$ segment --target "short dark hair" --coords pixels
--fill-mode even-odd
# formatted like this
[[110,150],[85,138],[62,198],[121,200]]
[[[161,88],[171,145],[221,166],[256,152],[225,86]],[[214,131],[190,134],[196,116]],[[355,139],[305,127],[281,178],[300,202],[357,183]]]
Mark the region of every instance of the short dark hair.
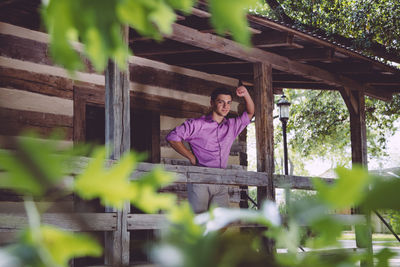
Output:
[[232,92],[228,88],[222,87],[217,87],[219,88],[214,89],[212,93],[211,94],[211,100],[214,101],[218,96],[219,95],[221,94],[226,95],[230,95],[232,99],[233,95]]

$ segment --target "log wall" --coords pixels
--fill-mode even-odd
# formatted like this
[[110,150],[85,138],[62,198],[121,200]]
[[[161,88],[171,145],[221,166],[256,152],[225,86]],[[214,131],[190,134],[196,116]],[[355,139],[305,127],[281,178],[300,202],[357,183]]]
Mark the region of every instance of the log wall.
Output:
[[[64,134],[64,145],[70,145],[79,141],[85,141],[86,113],[86,105],[93,105],[104,107],[104,75],[95,73],[92,67],[87,62],[85,71],[77,72],[73,80],[64,69],[54,64],[49,55],[49,38],[47,34],[3,22],[0,22],[0,124],[0,147],[9,148],[9,144],[1,143],[2,136],[17,135],[26,129],[33,129],[43,136],[47,136],[56,129],[60,129]],[[234,79],[217,75],[212,75],[205,73],[133,56],[129,58],[131,106],[136,108],[153,112],[159,119],[160,133],[158,146],[160,147],[158,158],[161,158],[161,162],[175,164],[185,164],[181,156],[174,151],[165,141],[165,137],[168,132],[188,118],[201,116],[209,110],[209,95],[214,88],[223,86],[234,89],[238,82]],[[246,141],[235,141],[228,163],[234,167],[240,164],[239,153],[246,153]],[[239,202],[238,189],[231,189],[231,199],[234,204]],[[239,102],[236,97],[232,107],[234,114],[238,111]],[[171,188],[184,197],[186,191],[179,188]],[[81,44],[73,44],[78,51],[82,50]]]

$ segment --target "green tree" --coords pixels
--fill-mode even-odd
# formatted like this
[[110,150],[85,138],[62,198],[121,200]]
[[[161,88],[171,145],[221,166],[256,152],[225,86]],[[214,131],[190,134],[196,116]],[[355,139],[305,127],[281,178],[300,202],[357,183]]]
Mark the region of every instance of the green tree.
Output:
[[[297,1],[289,0],[265,0],[266,4],[259,6],[256,12],[296,25],[301,28],[318,33],[323,33],[331,37],[338,39],[342,42],[371,55],[382,57],[383,59],[400,63],[400,44],[398,41],[400,38],[400,21],[397,19],[400,15],[400,2],[393,0],[379,0],[375,1],[363,0],[301,0]],[[381,52],[389,52],[386,56]]]
[[[298,90],[287,90],[286,93],[292,103],[290,111],[290,119],[288,123],[289,145],[297,153],[293,154],[303,159],[312,159],[318,157],[330,160],[338,165],[348,165],[351,160],[350,145],[350,128],[349,113],[345,104],[342,98],[338,92],[332,91]],[[366,113],[368,152],[370,159],[387,156],[387,138],[391,136],[398,130],[394,123],[400,118],[400,98],[397,94],[390,103],[366,97]],[[280,136],[280,129],[275,133]],[[279,142],[280,137],[276,138]]]

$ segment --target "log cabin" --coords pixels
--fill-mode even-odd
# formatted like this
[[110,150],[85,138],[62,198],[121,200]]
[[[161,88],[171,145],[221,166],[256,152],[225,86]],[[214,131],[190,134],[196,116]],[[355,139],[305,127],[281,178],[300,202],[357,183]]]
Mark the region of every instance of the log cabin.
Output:
[[[309,177],[274,175],[273,126],[274,94],[281,94],[283,88],[339,91],[349,110],[351,129],[352,155],[353,162],[367,165],[367,151],[365,117],[365,96],[390,101],[393,95],[400,92],[400,70],[392,65],[383,63],[352,48],[350,39],[342,38],[337,40],[280,22],[254,15],[248,15],[249,28],[253,35],[252,40],[253,48],[247,50],[227,37],[216,36],[210,25],[207,5],[201,1],[188,16],[181,16],[173,26],[173,34],[165,37],[164,41],[159,43],[139,35],[132,29],[127,30],[126,38],[134,55],[129,58],[129,70],[123,73],[111,62],[104,73],[96,73],[87,61],[85,71],[78,72],[74,79],[62,68],[54,64],[49,55],[49,36],[44,30],[38,11],[40,0],[22,0],[2,3],[0,14],[0,136],[15,136],[25,129],[33,129],[46,136],[55,129],[61,129],[64,133],[63,145],[69,146],[80,142],[109,143],[114,148],[113,159],[118,159],[122,152],[131,149],[148,152],[147,163],[143,163],[137,171],[146,172],[155,164],[164,164],[165,168],[181,175],[178,182],[166,190],[174,191],[182,200],[186,197],[185,182],[217,183],[230,185],[231,206],[246,206],[247,199],[240,201],[241,193],[248,185],[256,186],[259,204],[264,198],[275,199],[275,188],[289,182],[293,188],[312,189]],[[230,153],[228,170],[220,170],[192,167],[166,143],[165,137],[168,132],[186,119],[203,115],[209,111],[209,95],[214,88],[222,86],[234,89],[241,79],[251,93],[256,105],[257,172],[247,172],[246,131],[235,142]],[[70,208],[70,212],[82,211],[94,213],[88,217],[93,221],[94,215],[102,223],[90,229],[75,229],[68,218],[47,216],[43,219],[73,230],[106,231],[105,240],[114,240],[114,246],[104,260],[105,265],[128,265],[143,259],[132,250],[136,236],[152,234],[148,232],[133,234],[129,239],[129,232],[159,228],[163,218],[139,216],[130,206],[121,211],[110,211],[106,213],[76,200],[72,197],[64,200]],[[10,214],[22,218],[23,207],[18,196],[4,192],[1,196],[0,213],[4,218]],[[400,63],[400,55],[380,49],[375,51],[375,56],[394,62]],[[245,108],[238,98],[234,98],[232,117]],[[14,238],[14,231],[0,231],[2,242],[6,243]],[[56,214],[59,210],[55,204],[48,212]],[[1,141],[2,148],[10,148],[8,143]],[[9,229],[3,223],[1,229]]]

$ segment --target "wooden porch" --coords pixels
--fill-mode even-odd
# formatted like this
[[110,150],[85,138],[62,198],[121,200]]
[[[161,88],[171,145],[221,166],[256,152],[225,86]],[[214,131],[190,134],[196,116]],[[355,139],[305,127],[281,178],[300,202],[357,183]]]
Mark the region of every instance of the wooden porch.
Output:
[[[151,137],[145,141],[147,150],[151,152],[150,163],[142,163],[131,177],[147,172],[160,162],[168,149],[162,138],[170,125],[162,128],[163,120],[182,119],[203,115],[207,111],[210,91],[219,85],[234,88],[241,79],[249,89],[256,103],[257,172],[203,168],[188,166],[164,165],[165,170],[176,173],[176,184],[195,183],[222,184],[240,186],[256,186],[259,204],[266,198],[275,200],[275,188],[281,188],[288,185],[292,189],[312,190],[310,177],[274,175],[274,145],[273,126],[274,94],[280,94],[283,88],[300,88],[314,90],[336,90],[340,93],[349,110],[350,118],[353,163],[367,164],[367,152],[365,114],[365,95],[390,102],[393,95],[400,93],[400,71],[350,48],[348,44],[329,41],[326,37],[303,31],[289,25],[256,16],[249,16],[250,29],[253,33],[253,48],[246,50],[228,38],[215,35],[208,21],[207,5],[201,1],[190,16],[182,17],[173,26],[174,32],[162,44],[143,37],[131,30],[126,29],[126,39],[135,55],[128,60],[129,70],[122,73],[111,61],[106,74],[96,74],[88,62],[86,70],[78,73],[76,80],[72,80],[62,69],[54,65],[48,55],[48,35],[40,31],[40,20],[36,10],[41,1],[25,1],[7,4],[1,9],[0,36],[0,121],[3,126],[0,130],[0,135],[17,135],[21,129],[28,127],[46,133],[55,128],[63,128],[66,134],[65,140],[68,144],[89,141],[88,122],[90,107],[94,106],[105,111],[103,133],[104,141],[112,147],[112,159],[118,159],[123,152],[131,148],[131,135],[139,134],[130,122],[136,114],[147,113],[147,117],[135,125],[148,125],[144,134]],[[132,213],[128,207],[120,211],[73,213],[73,206],[68,213],[44,213],[44,221],[75,231],[109,232],[107,243],[114,244],[107,257],[108,266],[115,262],[127,265],[136,259],[129,259],[129,241],[126,237],[130,231],[142,229],[159,229],[165,222],[165,218],[160,214],[145,215]],[[21,208],[20,199],[3,197],[0,203],[0,241],[5,242],[12,240],[15,231],[26,225],[26,217],[15,211]],[[233,153],[240,165],[247,166],[244,136],[239,137],[237,148]],[[81,164],[71,176],[77,175],[87,163],[87,159],[81,159]],[[88,222],[84,228],[73,220],[74,215]],[[379,54],[384,58],[399,62],[398,55]],[[235,99],[236,108],[233,115],[239,113],[244,107]],[[74,201],[70,195],[69,202]]]

